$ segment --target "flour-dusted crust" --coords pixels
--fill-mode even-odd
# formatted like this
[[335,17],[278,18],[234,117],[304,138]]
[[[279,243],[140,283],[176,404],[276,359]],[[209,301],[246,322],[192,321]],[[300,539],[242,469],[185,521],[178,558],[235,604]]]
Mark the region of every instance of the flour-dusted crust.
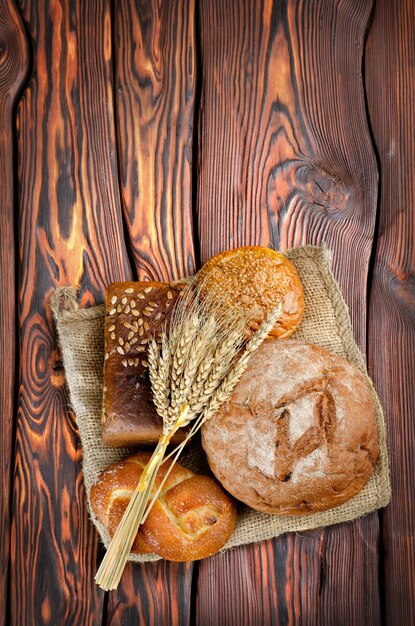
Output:
[[202,440],[212,471],[230,493],[256,510],[269,513],[300,514],[329,509],[347,501],[363,488],[371,475],[378,456],[378,446],[375,407],[371,391],[364,377],[357,368],[334,354],[313,345],[294,340],[277,340],[270,337],[251,358],[249,366],[227,404],[202,429]]
[[280,338],[286,338],[294,332],[300,323],[304,310],[304,297],[302,284],[295,267],[285,255],[272,249],[258,246],[249,246],[224,252],[213,257],[203,265],[197,276],[202,295],[208,295],[210,301],[215,301],[221,310],[225,309],[235,317],[241,315],[248,320],[247,334],[252,334],[260,325],[274,307],[282,300],[283,305],[281,314],[276,325],[270,334]]

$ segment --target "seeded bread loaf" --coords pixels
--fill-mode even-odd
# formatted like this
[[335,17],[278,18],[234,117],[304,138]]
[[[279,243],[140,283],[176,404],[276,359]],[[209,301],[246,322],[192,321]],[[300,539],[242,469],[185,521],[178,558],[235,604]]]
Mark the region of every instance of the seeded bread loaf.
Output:
[[269,337],[252,357],[248,367],[228,401],[202,429],[202,442],[211,468],[216,477],[231,494],[253,508],[266,513],[299,514],[325,510],[341,504],[361,490],[372,474],[378,455],[376,412],[371,391],[362,373],[354,366],[337,356],[319,347],[292,340],[277,340]]
[[[213,478],[195,474],[177,463],[173,467],[144,525],[140,527],[132,547],[132,552],[141,553],[154,552],[166,559],[174,561],[188,561],[208,557],[221,549],[234,529],[236,518],[236,510],[235,503]],[[151,458],[151,454],[141,452],[110,466],[102,472],[97,482],[91,489],[91,505],[98,519],[107,526],[112,537],[119,524],[145,466]],[[167,461],[161,465],[157,475],[153,491],[157,489],[170,467],[171,461]]]
[[[104,444],[115,447],[157,443],[162,431],[162,422],[152,401],[147,358],[147,345],[151,336],[158,337],[164,323],[169,321],[173,307],[184,285],[180,283],[144,282],[112,283],[107,290],[106,302],[105,337],[104,384],[103,393],[102,438]],[[185,431],[180,429],[172,442],[181,441],[185,436]]]
[[262,322],[276,305],[282,300],[282,313],[270,334],[279,338],[287,338],[296,330],[301,321],[304,309],[304,299],[303,288],[296,268],[285,255],[267,247],[252,246],[226,251],[213,257],[205,263],[197,275],[198,284],[202,297],[206,294],[222,311],[224,307],[235,317],[242,316],[249,321],[245,332],[250,335],[257,330]]

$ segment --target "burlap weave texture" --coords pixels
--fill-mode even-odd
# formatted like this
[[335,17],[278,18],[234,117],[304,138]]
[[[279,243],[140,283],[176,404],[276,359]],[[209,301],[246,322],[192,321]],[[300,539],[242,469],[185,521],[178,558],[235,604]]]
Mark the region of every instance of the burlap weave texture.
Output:
[[[391,493],[384,420],[381,405],[366,371],[364,360],[355,342],[346,305],[330,270],[328,251],[324,248],[307,246],[284,252],[296,267],[304,287],[305,301],[305,312],[300,327],[293,337],[326,348],[354,364],[365,374],[372,389],[376,407],[380,454],[374,473],[364,489],[349,501],[328,511],[295,517],[261,514],[241,504],[235,530],[224,549],[271,538],[290,531],[300,531],[352,520],[388,504]],[[59,287],[51,298],[72,406],[75,413],[83,450],[83,470],[90,515],[106,547],[110,540],[107,530],[97,519],[89,505],[90,489],[101,471],[110,464],[132,454],[132,449],[114,449],[103,446],[101,442],[101,411],[103,376],[103,334],[105,309],[103,304],[87,309],[80,309],[77,304],[75,288]],[[205,456],[198,442],[193,442],[187,453],[182,456],[180,462],[194,470],[206,473],[208,468]],[[128,560],[139,562],[157,560],[157,555],[131,555]]]

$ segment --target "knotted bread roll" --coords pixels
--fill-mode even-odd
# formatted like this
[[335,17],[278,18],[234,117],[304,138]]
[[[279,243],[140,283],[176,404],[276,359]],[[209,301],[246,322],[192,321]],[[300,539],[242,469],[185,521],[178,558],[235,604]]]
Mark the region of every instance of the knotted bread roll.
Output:
[[[145,523],[140,527],[132,548],[132,552],[139,553],[154,552],[164,558],[173,561],[189,561],[208,557],[222,548],[234,529],[236,518],[236,509],[233,501],[213,478],[197,475],[176,463],[169,475]],[[111,465],[101,473],[97,482],[91,489],[91,505],[98,519],[108,527],[110,535],[113,536],[145,467],[151,457],[151,453],[140,452],[119,463]],[[166,461],[159,469],[153,489],[153,494],[160,484],[170,466],[170,461]]]

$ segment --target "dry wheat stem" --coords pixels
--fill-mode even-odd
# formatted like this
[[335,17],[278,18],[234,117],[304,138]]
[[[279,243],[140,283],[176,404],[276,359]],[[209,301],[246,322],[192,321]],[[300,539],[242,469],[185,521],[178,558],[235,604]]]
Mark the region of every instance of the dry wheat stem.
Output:
[[[124,514],[96,576],[97,583],[104,589],[116,588],[120,579],[130,550],[140,524],[145,520],[164,484],[164,479],[152,496],[153,485],[168,444],[176,431],[194,420],[193,425],[184,442],[176,448],[167,476],[187,442],[206,420],[211,418],[227,399],[246,368],[251,355],[264,340],[278,319],[283,305],[278,305],[249,341],[243,340],[247,319],[230,319],[225,310],[214,302],[201,301],[195,283],[191,282],[183,291],[173,312],[169,335],[166,328],[162,331],[161,350],[154,340],[149,343],[148,355],[150,377],[155,405],[163,421],[163,434],[148,464],[144,469],[138,485]],[[241,357],[239,352],[244,345],[244,350]]]
[[230,396],[231,393],[245,371],[249,363],[249,358],[262,343],[268,335],[270,331],[274,326],[281,312],[281,305],[278,305],[268,318],[262,325],[258,331],[247,343],[244,353],[220,384],[216,392],[212,397],[208,405],[195,421],[185,440],[178,445],[169,455],[164,458],[163,463],[173,456],[173,459],[162,481],[154,494],[149,506],[147,509],[142,521],[144,523],[151,509],[158,497],[173,467],[187,443],[206,421],[210,419]]
[[[140,484],[138,484],[116,531],[112,539],[109,547],[95,577],[96,583],[103,589],[107,591],[112,589],[116,589],[121,578],[129,552],[142,520],[147,502],[151,496],[151,493],[158,470],[163,458],[159,456],[158,464],[155,471],[151,477],[144,492],[140,490]],[[162,444],[159,444],[153,454],[152,458],[159,453]]]
[[140,479],[117,529],[111,541],[110,545],[96,574],[95,581],[104,590],[116,589],[121,578],[132,544],[140,526],[143,522],[143,517],[152,492],[155,480],[166,450],[171,438],[187,417],[188,407],[183,409],[177,421],[176,428],[172,430],[169,436],[162,436],[149,462],[144,469]]

